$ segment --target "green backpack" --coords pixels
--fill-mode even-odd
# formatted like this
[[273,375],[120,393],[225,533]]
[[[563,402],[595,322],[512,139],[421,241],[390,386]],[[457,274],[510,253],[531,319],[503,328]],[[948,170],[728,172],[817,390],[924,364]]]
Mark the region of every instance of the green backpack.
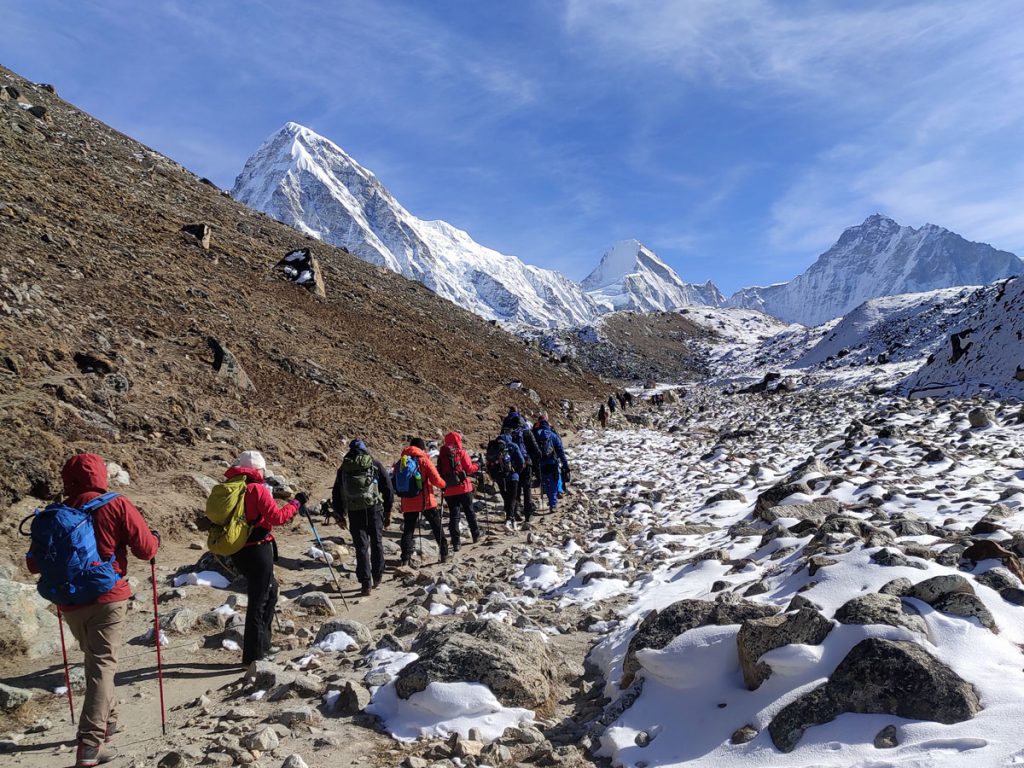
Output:
[[377,474],[372,457],[365,453],[360,453],[352,457],[346,457],[343,461],[341,468],[344,474],[343,491],[347,511],[360,511],[373,508],[384,502],[378,486]]
[[235,554],[243,548],[252,530],[252,525],[246,520],[244,500],[247,482],[244,475],[215,485],[207,500],[205,515],[211,523],[206,545],[210,552],[222,556]]

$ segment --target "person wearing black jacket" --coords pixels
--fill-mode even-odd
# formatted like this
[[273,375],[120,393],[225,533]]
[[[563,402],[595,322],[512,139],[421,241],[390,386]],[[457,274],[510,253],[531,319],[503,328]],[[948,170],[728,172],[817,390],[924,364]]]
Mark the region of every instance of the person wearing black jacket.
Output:
[[511,408],[502,423],[502,432],[508,432],[523,454],[526,463],[520,478],[518,491],[521,496],[524,524],[524,530],[529,530],[531,517],[535,514],[536,509],[533,498],[531,478],[535,478],[539,488],[540,484],[540,476],[539,465],[541,456],[529,422],[515,409]]
[[356,574],[362,586],[360,596],[369,596],[372,588],[379,586],[384,572],[383,529],[389,526],[394,497],[388,473],[380,462],[373,458],[360,438],[351,442],[337,474],[332,493],[334,516],[343,528],[347,522],[353,541],[357,561]]

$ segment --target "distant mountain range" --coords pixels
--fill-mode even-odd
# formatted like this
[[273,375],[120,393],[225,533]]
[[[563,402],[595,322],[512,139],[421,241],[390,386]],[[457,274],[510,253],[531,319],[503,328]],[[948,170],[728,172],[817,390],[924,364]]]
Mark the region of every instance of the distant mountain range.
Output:
[[341,246],[360,258],[416,280],[460,306],[485,318],[540,327],[582,325],[613,311],[668,311],[695,305],[757,309],[788,322],[815,325],[842,315],[873,297],[966,285],[977,285],[1024,272],[1024,263],[1013,254],[969,241],[934,224],[913,230],[877,213],[847,231],[803,273],[786,283],[742,289],[726,299],[713,283],[687,283],[655,253],[635,239],[615,243],[581,284],[556,271],[537,267],[477,243],[468,233],[446,222],[419,219],[403,207],[372,173],[328,139],[292,121],[267,139],[247,161],[231,192],[236,199],[329,244]]

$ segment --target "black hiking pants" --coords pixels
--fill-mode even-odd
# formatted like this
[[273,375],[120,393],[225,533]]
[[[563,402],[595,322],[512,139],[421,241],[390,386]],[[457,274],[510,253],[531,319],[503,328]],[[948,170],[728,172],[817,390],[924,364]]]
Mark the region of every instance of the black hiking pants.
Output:
[[532,489],[532,470],[528,469],[521,474],[519,482],[519,491],[521,495],[521,500],[524,520],[528,523],[535,510]]
[[348,523],[356,554],[356,575],[362,587],[370,587],[372,583],[378,581],[382,578],[384,570],[383,543],[382,544],[384,509],[380,505],[369,509],[348,512]]
[[499,488],[503,502],[506,522],[514,520],[518,517],[519,485],[519,479],[512,479],[506,478],[502,480]]
[[461,516],[465,515],[473,541],[477,540],[479,536],[479,530],[477,518],[473,506],[473,496],[472,492],[446,497],[449,509],[449,534],[453,549],[458,549],[461,543],[460,528]]
[[246,579],[248,604],[246,611],[242,663],[247,665],[266,656],[270,652],[273,620],[278,596],[278,585],[273,575],[274,561],[274,548],[272,540],[250,546],[246,546],[232,557],[233,564]]
[[415,550],[415,539],[417,526],[421,513],[429,526],[433,537],[439,548],[441,555],[446,557],[448,552],[448,546],[441,523],[441,511],[437,506],[422,512],[413,512],[403,513],[403,527],[401,541],[401,555],[403,561],[410,560]]

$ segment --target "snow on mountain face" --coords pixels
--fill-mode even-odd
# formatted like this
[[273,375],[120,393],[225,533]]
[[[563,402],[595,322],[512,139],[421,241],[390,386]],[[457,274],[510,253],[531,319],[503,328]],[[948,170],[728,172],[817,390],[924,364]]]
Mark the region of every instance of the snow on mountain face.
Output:
[[988,288],[984,301],[972,311],[962,313],[955,328],[945,338],[945,345],[929,358],[927,362],[901,384],[900,391],[911,397],[971,397],[979,393],[991,397],[1024,399],[1024,356],[1021,341],[1024,336],[1024,279],[1015,278]]
[[986,244],[970,242],[947,230],[930,224],[917,229],[901,226],[889,218],[877,214],[869,217],[862,225],[847,229],[832,248],[822,254],[808,270],[787,283],[742,289],[728,299],[727,306],[754,308],[791,322],[815,325],[844,314],[868,299],[895,294],[921,292],[956,286],[985,284],[1024,272],[1024,263],[1012,253],[997,250]]
[[361,259],[419,281],[443,297],[483,317],[538,326],[551,326],[587,322],[601,312],[579,285],[559,273],[529,265],[477,243],[467,233],[441,221],[424,221],[405,210],[378,179],[331,141],[291,121],[269,139],[248,159],[231,193],[239,201],[330,244],[342,246]]
[[606,253],[597,267],[582,283],[582,287],[598,305],[608,311],[628,310],[645,312],[666,311],[693,305],[722,306],[726,299],[710,280],[704,286],[686,283],[654,253],[636,240],[625,240],[617,243]]

